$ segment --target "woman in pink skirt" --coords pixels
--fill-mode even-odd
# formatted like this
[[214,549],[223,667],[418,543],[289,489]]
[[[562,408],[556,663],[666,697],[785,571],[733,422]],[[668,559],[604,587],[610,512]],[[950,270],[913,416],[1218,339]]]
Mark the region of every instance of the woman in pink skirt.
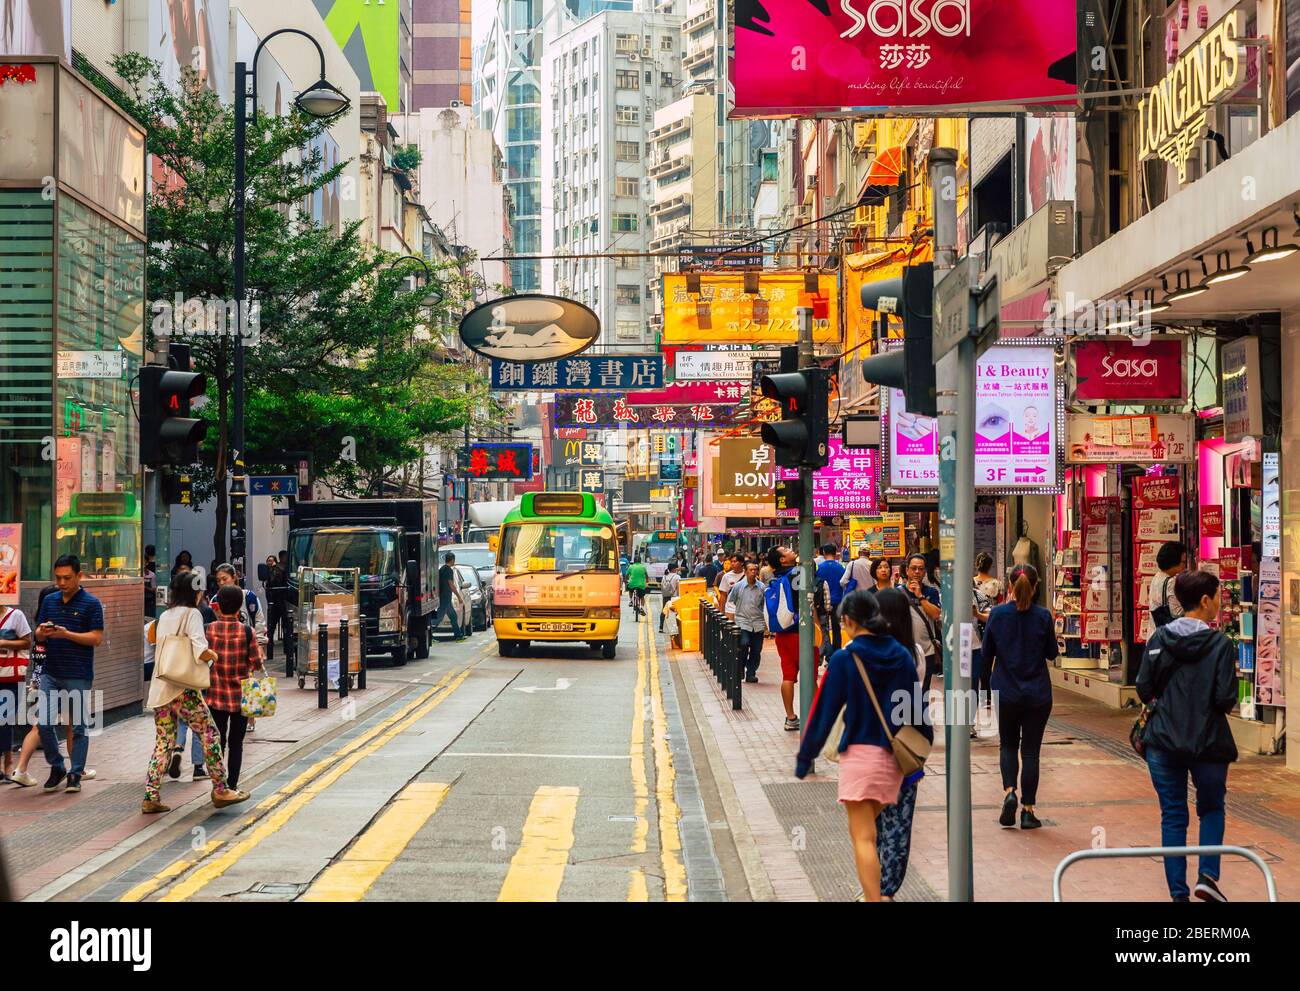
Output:
[[[843,598],[839,614],[847,645],[832,656],[812,708],[797,758],[796,775],[800,780],[810,772],[814,758],[821,752],[840,712],[844,710],[844,731],[838,746],[840,754],[838,796],[847,813],[851,840],[865,901],[880,901],[881,872],[876,843],[876,820],[882,808],[897,801],[903,777],[894,757],[888,736],[902,727],[891,721],[899,715],[918,713],[915,658],[889,634],[874,596],[858,589]],[[886,730],[867,691],[867,679],[881,710],[892,724]]]

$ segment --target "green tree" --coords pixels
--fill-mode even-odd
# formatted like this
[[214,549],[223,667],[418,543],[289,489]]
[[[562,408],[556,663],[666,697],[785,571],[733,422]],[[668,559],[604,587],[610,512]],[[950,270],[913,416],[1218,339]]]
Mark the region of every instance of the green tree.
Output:
[[165,172],[148,193],[147,275],[152,303],[148,325],[151,347],[164,335],[191,345],[195,368],[207,375],[209,401],[200,413],[211,423],[202,464],[195,468],[196,496],[216,501],[215,557],[225,559],[232,427],[234,333],[244,332],[247,466],[254,470],[258,451],[304,450],[312,453],[318,475],[369,488],[388,469],[419,456],[420,439],[464,423],[465,397],[426,394],[415,379],[440,345],[439,334],[416,335],[421,324],[437,330],[464,301],[463,281],[450,265],[434,271],[444,299],[434,308],[425,307],[426,287],[403,288],[409,268],[388,268],[394,258],[363,243],[358,221],[338,232],[315,224],[303,208],[309,197],[342,176],[346,162],[326,170],[311,143],[330,125],[293,109],[285,116],[262,113],[249,122],[247,146],[246,279],[250,309],[246,327],[220,327],[220,317],[233,312],[234,172],[234,112],[187,72],[180,88],[168,89],[156,62],[133,52],[112,61],[125,86],[112,96],[146,129],[146,148]]

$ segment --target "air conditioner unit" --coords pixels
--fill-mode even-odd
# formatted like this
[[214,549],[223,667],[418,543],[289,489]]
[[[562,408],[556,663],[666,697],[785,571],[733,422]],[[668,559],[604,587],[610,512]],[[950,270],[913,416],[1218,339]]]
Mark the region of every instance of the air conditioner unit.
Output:
[[462,108],[466,105],[462,100],[453,100],[448,104],[452,108]]
[[635,51],[630,51],[626,53],[628,60],[634,62],[638,62],[641,57],[639,53]]
[[835,200],[835,196],[826,195],[822,197],[823,205],[823,214],[829,214],[833,209]]
[[652,56],[653,52],[650,46],[646,46],[641,51],[641,55],[648,58]]

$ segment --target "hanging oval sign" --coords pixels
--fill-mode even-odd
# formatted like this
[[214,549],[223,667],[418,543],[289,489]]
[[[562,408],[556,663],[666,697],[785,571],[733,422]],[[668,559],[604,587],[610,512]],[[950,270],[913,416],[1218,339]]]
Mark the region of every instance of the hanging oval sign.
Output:
[[499,298],[480,305],[464,316],[459,325],[460,338],[468,348],[492,358],[524,364],[550,361],[578,354],[594,344],[600,333],[599,317],[591,309],[576,301],[548,295],[524,294]]

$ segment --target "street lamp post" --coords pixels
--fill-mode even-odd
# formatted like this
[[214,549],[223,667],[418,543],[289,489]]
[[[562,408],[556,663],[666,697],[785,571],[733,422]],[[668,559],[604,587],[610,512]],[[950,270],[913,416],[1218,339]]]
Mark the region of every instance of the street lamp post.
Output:
[[247,324],[247,296],[245,266],[245,221],[247,190],[246,174],[248,107],[251,100],[254,124],[257,116],[257,61],[264,47],[278,35],[292,33],[307,38],[315,46],[320,57],[320,80],[295,97],[294,103],[303,113],[316,118],[329,118],[345,112],[351,107],[349,98],[325,79],[325,53],[316,39],[306,32],[295,28],[283,28],[269,34],[256,48],[251,65],[241,61],[235,65],[235,157],[234,194],[235,222],[233,256],[235,298],[237,305],[237,323],[233,346],[232,470],[230,496],[230,546],[232,563],[243,566],[245,557],[247,534],[246,506],[247,492],[245,436],[245,380],[243,339]]
[[[418,255],[409,254],[396,258],[384,267],[384,271],[389,271],[403,263],[412,261],[418,263],[424,269],[424,283],[427,290],[423,303],[428,307],[435,307],[442,301],[443,296],[434,278],[433,270],[426,259]],[[385,335],[381,327],[378,355],[379,361],[382,365]]]

